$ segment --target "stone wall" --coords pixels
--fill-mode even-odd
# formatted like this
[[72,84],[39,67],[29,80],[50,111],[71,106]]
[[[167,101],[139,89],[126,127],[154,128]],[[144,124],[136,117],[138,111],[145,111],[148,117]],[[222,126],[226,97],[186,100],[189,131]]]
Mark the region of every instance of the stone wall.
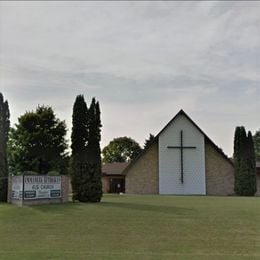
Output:
[[153,143],[144,153],[141,157],[136,160],[126,171],[125,185],[126,193],[131,194],[158,194],[159,192],[158,157],[158,142]]
[[206,175],[206,195],[234,195],[234,166],[229,162],[227,158],[224,157],[209,141],[205,140],[205,153]]

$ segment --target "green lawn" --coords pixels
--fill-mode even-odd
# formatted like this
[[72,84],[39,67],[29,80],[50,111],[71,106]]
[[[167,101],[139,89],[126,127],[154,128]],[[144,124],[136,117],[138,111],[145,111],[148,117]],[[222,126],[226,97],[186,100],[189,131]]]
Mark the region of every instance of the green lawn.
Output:
[[200,260],[205,259],[260,259],[260,198],[230,197],[176,196],[130,196],[106,195],[100,204],[69,203],[61,205],[50,205],[26,207],[20,208],[12,205],[0,204],[0,259],[113,259],[196,259]]

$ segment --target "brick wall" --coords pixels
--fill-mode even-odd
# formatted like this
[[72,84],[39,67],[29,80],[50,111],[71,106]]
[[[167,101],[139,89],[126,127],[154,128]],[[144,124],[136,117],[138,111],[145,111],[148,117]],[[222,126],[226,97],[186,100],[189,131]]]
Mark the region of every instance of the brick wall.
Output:
[[110,178],[106,176],[102,176],[101,180],[102,182],[102,189],[103,193],[108,193],[110,188]]
[[126,193],[131,194],[159,194],[159,186],[158,163],[158,142],[153,143],[141,157],[127,170],[126,175],[125,181],[126,189]]
[[206,180],[206,195],[234,195],[234,168],[230,162],[219,152],[216,149],[212,144],[205,140],[205,148]]

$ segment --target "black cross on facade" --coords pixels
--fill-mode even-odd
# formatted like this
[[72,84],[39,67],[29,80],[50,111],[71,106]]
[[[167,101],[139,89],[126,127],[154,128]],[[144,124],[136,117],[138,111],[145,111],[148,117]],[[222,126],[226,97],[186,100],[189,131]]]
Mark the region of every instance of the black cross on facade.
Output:
[[184,182],[184,178],[182,177],[184,177],[183,164],[183,150],[186,149],[196,149],[196,147],[194,146],[183,146],[183,132],[181,129],[180,134],[180,146],[167,146],[167,148],[169,148],[180,149],[181,155],[181,180],[182,184]]

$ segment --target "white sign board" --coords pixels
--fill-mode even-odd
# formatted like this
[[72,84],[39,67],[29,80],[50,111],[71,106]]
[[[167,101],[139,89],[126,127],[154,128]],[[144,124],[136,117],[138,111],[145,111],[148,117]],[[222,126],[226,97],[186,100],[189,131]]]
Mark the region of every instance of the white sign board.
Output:
[[32,199],[43,199],[60,198],[61,196],[61,176],[31,176],[25,175],[24,178],[24,198],[25,200]]
[[13,176],[12,179],[12,199],[22,199],[23,187],[23,176]]

